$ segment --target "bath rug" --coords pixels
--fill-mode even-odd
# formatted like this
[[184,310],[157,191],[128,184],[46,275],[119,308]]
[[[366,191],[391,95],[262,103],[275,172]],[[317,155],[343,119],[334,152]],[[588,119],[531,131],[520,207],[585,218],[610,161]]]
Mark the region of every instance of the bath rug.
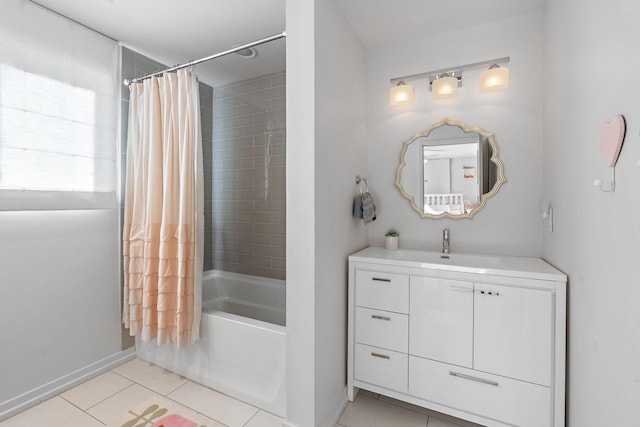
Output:
[[155,403],[151,399],[133,409],[128,411],[127,416],[123,417],[121,421],[113,425],[113,427],[202,427],[207,427],[192,420],[188,417],[174,412]]

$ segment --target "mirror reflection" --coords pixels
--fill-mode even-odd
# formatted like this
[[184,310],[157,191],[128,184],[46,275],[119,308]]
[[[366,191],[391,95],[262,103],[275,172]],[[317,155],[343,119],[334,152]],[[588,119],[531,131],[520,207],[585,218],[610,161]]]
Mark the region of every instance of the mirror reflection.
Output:
[[502,162],[498,159],[498,149],[493,133],[477,128],[471,128],[461,122],[445,119],[414,136],[403,144],[400,162],[396,172],[396,186],[404,197],[408,199],[413,208],[425,218],[471,218],[483,207],[487,199],[494,195],[505,181]]

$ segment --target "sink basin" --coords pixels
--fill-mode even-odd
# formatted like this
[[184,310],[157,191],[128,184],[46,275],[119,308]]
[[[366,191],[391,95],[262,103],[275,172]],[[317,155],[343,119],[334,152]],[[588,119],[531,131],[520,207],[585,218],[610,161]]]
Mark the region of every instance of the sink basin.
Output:
[[445,265],[450,266],[467,267],[476,269],[491,268],[496,268],[501,266],[501,257],[497,256],[485,255],[465,254],[459,253],[443,254],[439,252],[435,252],[412,250],[396,250],[394,256],[395,259],[408,261],[419,262],[425,264]]
[[[493,268],[501,266],[501,258],[497,256],[482,255],[464,254],[459,254],[455,253],[453,254],[449,254],[449,259],[445,259],[444,262],[446,264],[453,264],[462,266],[475,267]],[[448,255],[441,255],[441,257],[445,257]]]

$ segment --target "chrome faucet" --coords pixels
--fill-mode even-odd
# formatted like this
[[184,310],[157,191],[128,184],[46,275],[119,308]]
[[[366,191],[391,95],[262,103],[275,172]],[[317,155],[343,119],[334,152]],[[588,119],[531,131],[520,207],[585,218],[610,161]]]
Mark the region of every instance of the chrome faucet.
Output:
[[449,240],[449,230],[450,229],[446,228],[443,231],[443,244],[442,253],[444,254],[448,254],[450,253]]

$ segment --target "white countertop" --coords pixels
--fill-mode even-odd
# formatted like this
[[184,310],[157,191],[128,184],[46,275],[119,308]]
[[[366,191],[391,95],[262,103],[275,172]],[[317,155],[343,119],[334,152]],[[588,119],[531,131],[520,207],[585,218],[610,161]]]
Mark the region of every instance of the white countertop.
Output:
[[349,261],[366,262],[373,262],[386,265],[399,265],[409,267],[436,269],[442,270],[503,276],[514,276],[542,280],[550,280],[566,282],[566,275],[539,258],[491,255],[487,255],[456,253],[445,255],[440,252],[407,249],[389,250],[379,247],[369,247],[349,256]]

